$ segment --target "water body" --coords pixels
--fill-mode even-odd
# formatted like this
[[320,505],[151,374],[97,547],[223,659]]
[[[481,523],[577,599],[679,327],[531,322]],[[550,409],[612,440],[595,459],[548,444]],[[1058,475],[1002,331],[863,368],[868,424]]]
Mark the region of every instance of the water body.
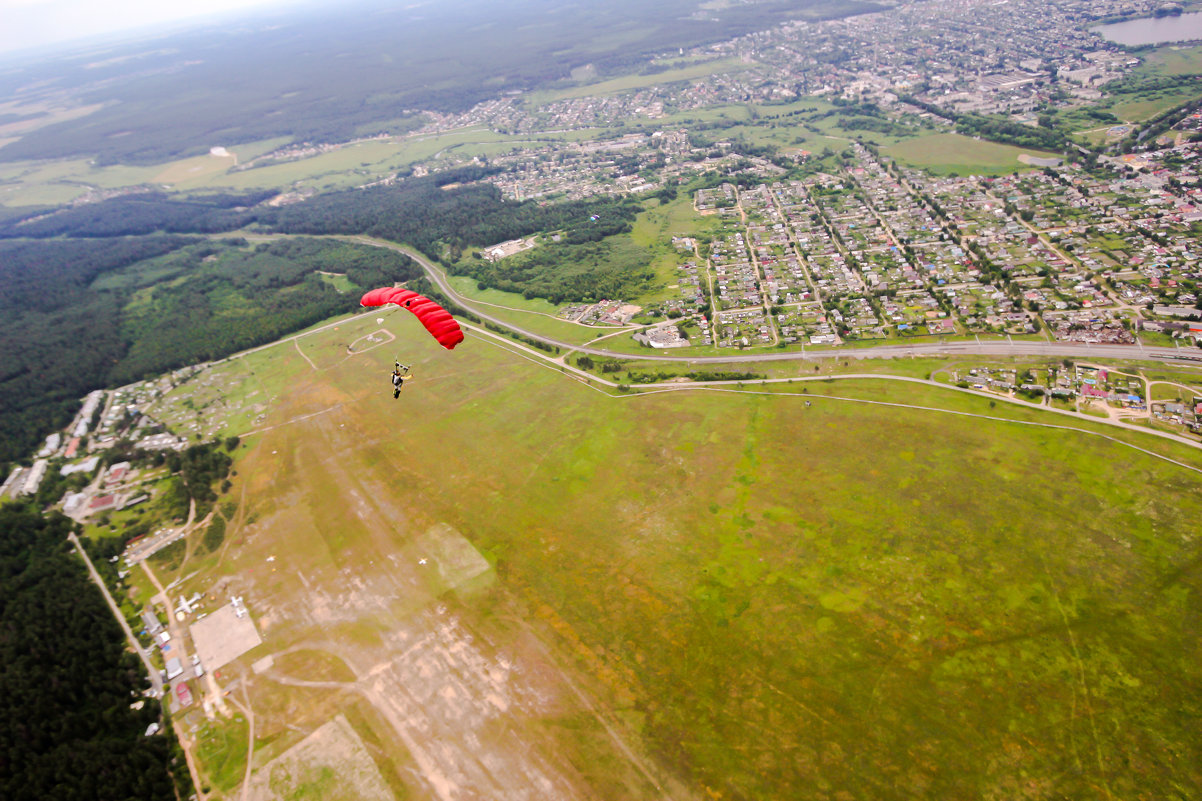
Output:
[[1168,16],[1136,19],[1118,23],[1098,26],[1090,29],[1109,41],[1128,46],[1134,46],[1198,40],[1202,40],[1202,11]]

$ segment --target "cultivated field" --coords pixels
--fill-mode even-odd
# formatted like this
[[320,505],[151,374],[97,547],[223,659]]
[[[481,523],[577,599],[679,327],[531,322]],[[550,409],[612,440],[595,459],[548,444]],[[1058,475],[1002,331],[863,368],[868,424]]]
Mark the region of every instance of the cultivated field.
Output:
[[[1004,416],[1062,425],[1066,418],[919,386],[837,381],[730,390],[611,396],[476,334],[450,353],[436,347],[407,314],[386,318],[396,342],[348,355],[346,346],[380,328],[370,312],[322,333],[218,367],[207,383],[271,400],[235,467],[236,514],[221,552],[186,563],[180,590],[242,594],[265,642],[221,671],[251,714],[255,797],[278,797],[333,784],[338,765],[299,762],[318,730],[355,755],[353,771],[376,798],[383,786],[397,798],[915,798],[1187,797],[1202,784],[1202,750],[1194,726],[1202,686],[1197,521],[1202,509],[1201,474],[1098,436],[1005,421]],[[225,796],[236,798],[247,720],[215,721],[202,766]],[[414,364],[415,379],[394,402],[386,377],[395,353]],[[1197,452],[1149,441],[1143,446],[1201,466]],[[863,401],[956,409],[979,418]]]

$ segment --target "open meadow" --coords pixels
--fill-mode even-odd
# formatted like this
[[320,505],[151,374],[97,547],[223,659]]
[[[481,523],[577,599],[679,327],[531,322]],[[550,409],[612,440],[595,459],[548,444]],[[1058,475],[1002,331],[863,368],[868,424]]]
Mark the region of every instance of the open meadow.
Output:
[[[182,563],[180,591],[242,595],[265,642],[220,672],[252,716],[256,797],[318,797],[339,767],[305,761],[317,736],[348,750],[364,798],[910,798],[1187,797],[1202,784],[1202,750],[1194,729],[1200,696],[1199,471],[1098,436],[1006,420],[1104,428],[952,391],[881,381],[823,381],[638,395],[604,393],[509,345],[474,333],[452,353],[431,342],[410,316],[367,313],[307,337],[216,366],[195,381],[268,401],[250,429],[246,417],[205,427],[244,436],[229,500],[237,503],[223,548]],[[216,744],[200,759],[216,790],[236,798],[245,721],[203,723]],[[395,401],[386,380],[394,356],[413,363],[414,377]],[[1187,465],[1202,466],[1197,450],[1126,437]]]
[[1032,167],[1019,161],[1018,157],[1023,154],[1041,158],[1056,157],[1057,154],[1032,149],[1000,144],[953,133],[934,133],[913,138],[882,149],[883,153],[907,165],[926,169],[934,174],[983,175],[998,175],[1030,170]]

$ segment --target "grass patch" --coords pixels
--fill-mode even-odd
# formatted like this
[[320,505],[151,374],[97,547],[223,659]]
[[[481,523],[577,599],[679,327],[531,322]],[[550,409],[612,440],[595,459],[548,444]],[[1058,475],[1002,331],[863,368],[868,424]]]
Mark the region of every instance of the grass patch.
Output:
[[554,91],[532,92],[527,98],[527,105],[537,107],[550,103],[573,98],[600,96],[681,81],[686,81],[721,73],[736,73],[746,71],[750,66],[737,59],[731,58],[698,63],[679,68],[643,75],[633,74],[562,90]]
[[355,675],[343,660],[328,652],[310,649],[304,649],[285,653],[274,657],[273,669],[277,672],[295,679],[307,681],[342,682],[355,682]]
[[1202,74],[1202,46],[1191,46],[1169,45],[1157,48],[1141,56],[1144,60],[1136,69],[1136,73],[1143,72],[1169,76]]
[[202,718],[196,737],[195,754],[200,764],[202,773],[214,787],[227,792],[238,786],[244,778],[246,766],[246,753],[248,738],[248,725],[244,715],[236,713],[228,720],[219,719],[207,720]]
[[1139,93],[1114,103],[1110,110],[1121,119],[1132,122],[1143,121],[1161,112],[1179,105],[1198,96],[1199,91],[1187,88],[1148,93]]
[[1018,161],[1018,156],[1023,153],[1039,157],[1056,157],[1057,154],[1000,144],[952,133],[938,133],[918,137],[884,148],[883,153],[909,165],[922,168],[939,175],[998,175],[1034,169]]
[[[611,397],[470,339],[451,354],[418,337],[411,348],[418,380],[399,405],[363,377],[385,374],[392,357],[378,349],[314,372],[278,347],[247,357],[246,370],[292,376],[290,388],[269,411],[272,428],[237,465],[259,519],[241,571],[286,542],[289,562],[312,578],[317,568],[361,573],[442,522],[452,526],[495,566],[497,591],[463,600],[463,616],[486,633],[498,622],[497,593],[514,602],[595,697],[628,719],[628,732],[664,770],[732,797],[792,797],[817,783],[863,797],[964,797],[1005,790],[1018,774],[1074,797],[1104,782],[1116,796],[1196,784],[1202,749],[1181,709],[1202,673],[1199,646],[1179,622],[1192,611],[1198,549],[1192,537],[1202,506],[1197,474],[1098,437],[1006,420],[1077,425],[1198,465],[1198,452],[1140,434],[963,393],[887,381],[817,381],[746,392],[695,391]],[[404,511],[393,534],[374,540],[361,517],[344,513],[366,496]],[[567,726],[555,735],[566,760],[581,753]],[[887,364],[929,373],[935,360]],[[338,399],[344,411],[305,417]],[[984,415],[965,418],[908,404]],[[1162,743],[1183,756],[1164,764]],[[402,438],[370,435],[400,427]],[[1079,705],[1088,691],[1094,720]],[[1073,761],[1073,742],[1090,758]],[[834,366],[863,371],[868,362]]]

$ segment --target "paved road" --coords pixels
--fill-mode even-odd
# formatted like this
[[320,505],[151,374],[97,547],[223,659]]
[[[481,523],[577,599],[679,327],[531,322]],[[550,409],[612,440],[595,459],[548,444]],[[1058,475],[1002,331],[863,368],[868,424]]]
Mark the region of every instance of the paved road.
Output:
[[890,358],[910,356],[952,356],[959,355],[1016,356],[1085,359],[1132,359],[1179,363],[1197,362],[1202,367],[1202,349],[1036,341],[1004,342],[960,341],[866,347],[842,346],[832,350],[745,354],[737,353],[721,356],[662,355],[657,353],[632,354],[565,342],[523,328],[511,322],[491,315],[454,290],[438,268],[419,252],[405,246],[367,237],[354,236],[346,239],[368,245],[390,249],[408,256],[421,266],[441,291],[480,318],[530,338],[571,351],[613,358],[698,364],[745,363],[832,358]]
[[93,580],[101,590],[115,617],[125,632],[128,640],[143,662],[155,692],[155,697],[162,697],[163,691],[163,685],[160,673],[151,663],[148,653],[144,650],[126,621],[119,607],[112,597],[107,587],[74,532],[71,532],[69,538],[84,561]]

